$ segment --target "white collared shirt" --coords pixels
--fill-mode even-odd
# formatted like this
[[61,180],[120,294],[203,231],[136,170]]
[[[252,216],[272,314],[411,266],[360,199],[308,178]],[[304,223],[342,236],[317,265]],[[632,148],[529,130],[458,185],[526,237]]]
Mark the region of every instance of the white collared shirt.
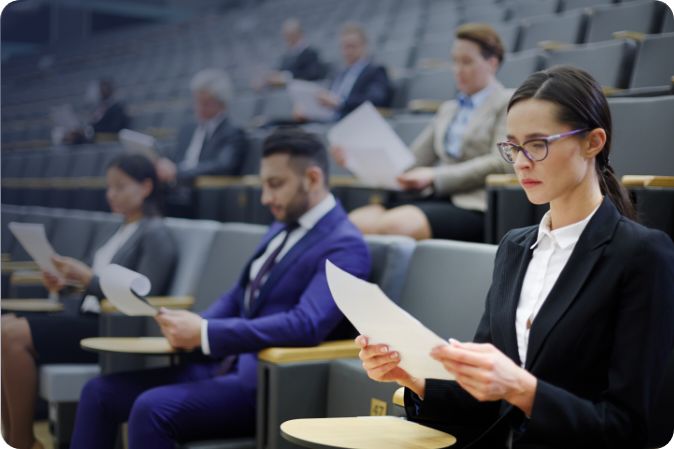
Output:
[[[137,230],[139,226],[139,221],[123,224],[95,253],[92,266],[92,270],[94,274],[98,275],[101,270],[110,264],[114,256],[119,250]],[[93,295],[87,295],[82,302],[80,309],[83,312],[100,313],[100,304],[98,298]]]
[[529,248],[534,250],[524,278],[517,309],[515,323],[519,356],[523,368],[525,366],[530,332],[526,325],[529,318],[533,322],[569,259],[576,244],[586,226],[599,207],[598,205],[585,219],[570,225],[554,230],[550,230],[551,216],[549,211],[544,215],[539,226],[537,241]]
[[205,141],[212,136],[215,130],[226,117],[226,113],[222,112],[211,119],[198,125],[195,130],[189,145],[185,153],[184,159],[179,164],[182,169],[189,169],[195,167],[198,163]]
[[492,82],[481,90],[471,95],[459,94],[457,98],[458,109],[449,127],[445,136],[445,150],[453,158],[458,159],[462,156],[461,151],[461,146],[467,125],[474,113],[489,96],[493,90],[494,83]]
[[[328,194],[321,202],[305,213],[298,219],[299,227],[292,231],[286,243],[276,259],[278,263],[292,248],[296,244],[329,212],[336,206],[336,200],[332,194]],[[249,281],[254,280],[266,260],[283,241],[287,231],[283,231],[274,237],[268,244],[263,254],[262,254],[252,262],[249,272]],[[203,354],[210,355],[210,350],[207,328],[207,320],[202,319],[201,324],[201,346]],[[248,302],[250,297],[249,285],[244,294],[245,301]]]

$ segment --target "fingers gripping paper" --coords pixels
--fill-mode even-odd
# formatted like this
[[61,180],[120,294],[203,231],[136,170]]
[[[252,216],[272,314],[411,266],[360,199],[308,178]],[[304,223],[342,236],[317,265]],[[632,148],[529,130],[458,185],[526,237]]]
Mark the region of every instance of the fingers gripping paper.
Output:
[[342,312],[362,335],[367,336],[370,342],[376,344],[386,344],[401,355],[400,366],[413,376],[421,378],[447,379],[451,380],[455,377],[444,369],[443,365],[430,357],[431,348],[448,343],[430,330],[388,298],[377,285],[362,280],[344,271],[328,260],[326,264],[326,274],[329,287],[336,304]]
[[150,305],[141,298],[149,293],[151,288],[151,284],[148,278],[143,275],[116,264],[111,264],[99,271],[99,280],[101,288],[107,299],[118,309],[126,315],[135,316],[155,316],[157,313],[157,309]]
[[56,255],[54,250],[47,238],[44,225],[40,223],[26,223],[12,222],[7,225],[9,229],[21,244],[34,261],[37,263],[41,270],[48,272],[62,280],[62,277],[52,261],[52,257]]

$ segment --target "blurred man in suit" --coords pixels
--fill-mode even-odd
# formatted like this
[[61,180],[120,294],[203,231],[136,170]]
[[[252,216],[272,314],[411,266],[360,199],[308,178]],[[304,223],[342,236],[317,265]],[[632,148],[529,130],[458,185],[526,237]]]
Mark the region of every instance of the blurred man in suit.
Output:
[[195,440],[254,435],[255,425],[257,351],[272,346],[314,346],[327,338],[344,318],[329,293],[324,266],[327,259],[355,275],[364,278],[370,271],[370,256],[362,235],[350,222],[345,212],[328,189],[328,153],[318,137],[296,129],[280,129],[264,141],[260,175],[262,182],[262,203],[268,207],[276,220],[249,261],[236,284],[210,307],[199,315],[188,311],[161,310],[156,319],[164,335],[173,347],[187,349],[200,348],[203,355],[199,360],[172,367],[108,375],[94,379],[85,386],[81,394],[71,449],[112,449],[120,423],[129,420],[129,448],[134,449],[175,448],[175,443]]
[[[332,81],[329,90],[325,90],[318,93],[318,100],[322,105],[335,111],[334,119],[339,120],[366,101],[370,101],[375,107],[390,107],[393,97],[393,90],[385,68],[373,63],[369,57],[367,49],[367,39],[365,31],[360,25],[353,23],[347,23],[342,28],[340,35],[340,45],[345,67],[339,71]],[[301,110],[295,110],[294,114],[297,120],[305,120]]]
[[204,175],[223,175],[232,176],[241,175],[247,144],[245,133],[239,128],[233,125],[227,116],[227,108],[232,96],[232,89],[230,79],[224,71],[217,69],[206,69],[199,72],[192,78],[190,86],[192,93],[197,124],[186,125],[178,133],[177,144],[174,149],[156,161],[156,168],[159,179],[169,186],[165,200],[167,215],[190,218],[195,216],[193,182],[196,177]]
[[89,125],[83,128],[69,130],[63,138],[63,143],[70,144],[81,144],[95,141],[97,136],[101,134],[115,134],[121,130],[130,126],[130,120],[126,112],[123,104],[114,97],[115,90],[112,80],[106,79],[96,81],[92,82],[87,93],[87,101],[96,106],[89,120]]
[[290,18],[283,23],[282,30],[282,34],[287,46],[287,50],[282,56],[281,60],[278,66],[278,70],[271,73],[267,76],[267,84],[274,86],[283,86],[291,79],[297,79],[311,81],[322,79],[326,76],[326,70],[325,66],[316,50],[306,43],[300,23],[296,18]]

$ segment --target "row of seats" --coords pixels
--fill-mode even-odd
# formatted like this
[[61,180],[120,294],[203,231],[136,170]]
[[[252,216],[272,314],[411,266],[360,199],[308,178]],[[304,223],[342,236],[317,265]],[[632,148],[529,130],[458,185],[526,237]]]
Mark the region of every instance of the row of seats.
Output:
[[[380,15],[363,15],[366,28],[375,34],[375,58],[389,67],[393,74],[402,73],[395,105],[402,108],[410,98],[443,98],[454,96],[451,78],[433,85],[444,89],[417,97],[416,86],[425,86],[427,79],[435,74],[422,73],[415,75],[400,71],[412,65],[422,69],[427,61],[436,59],[447,60],[454,27],[458,23],[470,20],[490,21],[494,10],[514,11],[493,21],[511,51],[532,49],[541,39],[573,43],[604,41],[611,38],[611,32],[627,29],[647,33],[674,31],[674,21],[663,3],[652,1],[644,1],[596,6],[593,1],[567,3],[558,1],[531,0],[495,3],[490,1],[470,2],[448,2],[441,8],[425,2],[413,2],[398,9],[385,2],[374,8]],[[223,66],[244,83],[237,86],[237,97],[243,97],[232,109],[240,123],[247,123],[258,114],[266,116],[278,109],[279,103],[273,94],[261,100],[248,92],[250,80],[264,73],[258,61],[265,60],[272,66],[282,50],[277,34],[257,35],[252,40],[243,38],[250,30],[246,27],[232,27],[232,35],[223,36],[219,44],[235,43],[201,57],[192,65],[193,55],[212,42],[219,42],[209,34],[219,25],[218,20],[227,21],[229,17],[199,19],[185,25],[180,34],[163,33],[162,51],[148,52],[148,58],[130,57],[119,50],[98,69],[99,73],[122,78],[142,65],[144,75],[149,71],[158,71],[163,77],[160,81],[145,75],[123,85],[135,128],[140,130],[175,129],[190,116],[187,85],[189,77],[194,71],[209,65]],[[85,76],[93,77],[86,67],[89,58],[77,65],[81,68],[53,72],[68,77],[68,81],[42,76],[38,77],[40,85],[9,91],[3,97],[18,105],[3,108],[3,142],[40,142],[49,138],[48,107],[56,102],[81,103],[81,87]],[[327,59],[337,63],[339,59],[335,37],[338,28],[312,21],[318,14],[306,13],[307,39],[323,50]],[[501,79],[510,87],[516,86],[537,66],[541,66],[540,55],[520,55],[519,51],[509,56],[517,66],[507,63],[501,73]],[[655,65],[643,69],[649,74],[657,66],[656,79],[631,77],[653,85],[667,85],[670,74],[664,67]],[[630,63],[627,59],[620,68],[620,75],[605,84],[613,87],[630,87]],[[362,8],[353,8],[350,12],[345,10],[343,20],[358,19],[357,14],[372,11]],[[195,34],[191,38],[175,41],[165,36],[183,36],[183,30]],[[266,23],[267,16],[263,7],[254,21]],[[159,39],[145,39],[144,46],[159,45]],[[20,105],[31,97],[37,101],[25,109]],[[252,45],[266,54],[246,50],[246,45]],[[50,96],[64,89],[67,95],[54,98]],[[90,57],[95,60],[97,48],[92,45]],[[180,73],[171,74],[171,66],[180,67]],[[153,37],[162,27],[150,27]],[[195,43],[196,47],[184,46],[184,40]],[[592,6],[592,10],[582,10],[580,6]],[[119,43],[124,42],[124,33],[120,33]],[[50,79],[59,85],[49,86]],[[442,32],[432,29],[441,25]],[[520,66],[524,59],[527,68]],[[412,15],[402,15],[409,10]],[[580,56],[572,55],[571,60]]]
[[[417,244],[409,238],[392,236],[379,236],[366,238],[374,265],[369,281],[377,283],[388,296],[434,331],[445,338],[471,339],[482,311],[496,247],[489,245],[444,241],[428,241]],[[336,361],[331,365],[326,361],[294,362],[286,363],[275,361],[273,357],[261,355],[257,434],[258,444],[264,441],[266,448],[287,447],[278,434],[278,426],[283,420],[299,417],[322,416],[343,416],[370,414],[369,394],[345,394],[346,390],[374,388],[373,393],[390,403],[391,387],[370,382],[356,361]],[[179,264],[170,291],[170,295],[192,295],[195,299],[194,310],[202,310],[235,280],[265,230],[262,226],[238,224],[220,224],[208,221],[167,219],[167,224],[179,243]],[[102,357],[100,365],[46,365],[41,372],[40,395],[50,402],[50,414],[58,441],[63,444],[70,436],[64,423],[71,423],[66,411],[72,412],[81,387],[86,380],[102,372],[144,368],[147,364],[142,358]],[[51,241],[57,246],[61,238],[55,230],[71,228],[74,233],[83,232],[88,217],[80,212],[55,209],[3,206],[3,236],[6,229],[5,212],[18,221],[51,222],[54,229],[50,234]],[[153,321],[114,314],[101,316],[100,327],[103,334],[111,336],[158,335],[158,330]],[[195,449],[213,448],[254,447],[254,441],[193,443],[183,446]],[[117,218],[104,214],[90,214],[90,233],[96,234],[96,229],[118,223]],[[292,400],[294,390],[299,384],[306,388],[303,401]]]

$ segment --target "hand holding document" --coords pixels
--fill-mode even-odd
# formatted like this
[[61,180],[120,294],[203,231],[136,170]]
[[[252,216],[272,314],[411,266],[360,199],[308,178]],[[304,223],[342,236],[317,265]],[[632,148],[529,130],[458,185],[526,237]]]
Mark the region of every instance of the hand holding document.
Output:
[[319,93],[326,90],[323,87],[316,83],[300,80],[293,80],[288,83],[288,92],[293,102],[294,107],[306,118],[310,120],[323,121],[329,121],[336,115],[334,110],[323,105],[319,102],[318,97]]
[[353,111],[333,127],[328,133],[328,139],[331,145],[343,148],[346,159],[346,167],[364,183],[374,187],[382,187],[397,190],[401,188],[395,178],[415,163],[415,158],[407,147],[370,102],[366,102]]
[[62,276],[54,264],[52,260],[56,253],[46,237],[44,225],[40,223],[26,223],[12,222],[8,224],[8,228],[21,244],[34,261],[37,263],[41,270],[49,273],[57,277],[60,281],[64,281]]
[[116,264],[110,264],[101,270],[98,274],[101,288],[106,298],[119,310],[125,314],[131,316],[155,316],[158,312],[158,310],[146,302],[142,297],[148,294],[151,288],[151,284],[148,278],[143,275]]
[[326,264],[326,272],[329,288],[338,307],[360,333],[366,336],[371,344],[387,344],[391,350],[396,351],[400,354],[400,367],[415,377],[453,380],[453,375],[446,370],[441,363],[431,358],[430,353],[434,347],[448,344],[445,340],[424,326],[417,320],[390,300],[377,285],[361,280],[341,269],[328,260]]

